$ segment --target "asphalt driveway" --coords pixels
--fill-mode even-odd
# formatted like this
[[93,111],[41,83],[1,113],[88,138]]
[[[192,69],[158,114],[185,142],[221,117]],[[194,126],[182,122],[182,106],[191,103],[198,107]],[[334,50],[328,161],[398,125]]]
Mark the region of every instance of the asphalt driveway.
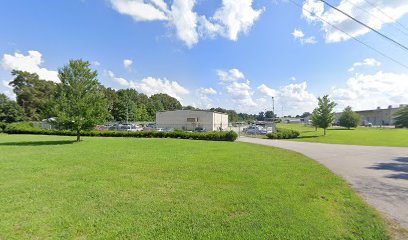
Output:
[[294,151],[301,153],[319,162],[324,165],[336,174],[347,180],[351,185],[353,189],[366,199],[366,201],[389,218],[399,223],[403,227],[408,229],[408,148],[363,146],[314,143],[263,139],[240,137],[238,141],[264,145],[277,147]]

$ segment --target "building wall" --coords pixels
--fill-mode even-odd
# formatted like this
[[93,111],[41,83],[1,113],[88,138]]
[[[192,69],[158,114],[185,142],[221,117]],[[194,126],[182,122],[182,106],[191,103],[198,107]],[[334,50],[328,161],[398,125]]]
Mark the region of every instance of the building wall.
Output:
[[[366,123],[371,123],[374,125],[394,125],[394,118],[393,120],[394,115],[400,108],[404,106],[404,105],[399,106],[401,107],[395,108],[390,107],[386,109],[379,109],[379,108],[372,110],[358,111],[354,111],[361,116],[362,124],[365,120]],[[342,113],[336,113],[335,116],[337,120],[340,117]]]
[[221,129],[219,128],[226,129],[228,126],[228,115],[207,111],[180,110],[175,111],[159,112],[156,113],[156,123],[157,127],[162,128],[171,128],[187,130],[193,130],[198,127],[206,128],[207,131],[217,131]]

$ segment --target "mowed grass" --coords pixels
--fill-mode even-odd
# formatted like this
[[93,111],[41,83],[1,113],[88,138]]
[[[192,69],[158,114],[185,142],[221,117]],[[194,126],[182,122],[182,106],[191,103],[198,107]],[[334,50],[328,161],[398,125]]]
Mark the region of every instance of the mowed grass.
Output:
[[19,135],[0,135],[0,239],[43,239],[47,238],[90,239],[389,239],[388,234],[382,219],[354,193],[344,181],[319,164],[297,153],[268,147],[243,143],[195,141],[172,139],[88,138],[80,143],[73,143],[71,137]]
[[323,129],[319,129],[315,132],[315,128],[306,126],[302,124],[278,124],[278,127],[297,130],[301,133],[298,139],[294,139],[296,141],[341,144],[355,145],[378,146],[408,147],[408,129],[380,128],[359,127],[355,129],[335,128],[329,128],[325,137],[323,133]]

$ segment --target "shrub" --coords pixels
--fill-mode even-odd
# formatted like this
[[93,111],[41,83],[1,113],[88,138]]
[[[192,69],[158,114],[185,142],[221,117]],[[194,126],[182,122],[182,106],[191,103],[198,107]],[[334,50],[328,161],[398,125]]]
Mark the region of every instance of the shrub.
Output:
[[0,134],[2,131],[3,133],[8,124],[4,122],[0,122]]
[[[129,132],[107,131],[82,131],[81,136],[111,137],[123,137],[146,138],[171,138],[188,139],[199,140],[222,141],[235,141],[238,137],[237,133],[232,131],[224,132],[207,132],[203,133],[199,132],[186,132],[182,131],[164,132],[145,131],[141,132]],[[31,123],[14,123],[7,126],[4,132],[11,134],[24,134],[47,135],[55,135],[72,136],[76,136],[76,132],[68,130],[54,130],[34,128]]]
[[299,132],[294,130],[281,128],[277,128],[277,131],[272,133],[268,133],[266,136],[270,139],[290,139],[297,138],[300,134]]

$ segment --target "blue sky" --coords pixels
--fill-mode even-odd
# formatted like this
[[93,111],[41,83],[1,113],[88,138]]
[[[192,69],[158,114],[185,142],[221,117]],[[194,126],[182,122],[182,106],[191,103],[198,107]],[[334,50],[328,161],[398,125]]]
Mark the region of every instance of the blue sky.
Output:
[[[323,5],[317,0],[298,1],[304,10],[287,1],[257,0],[222,0],[217,1],[191,0],[83,0],[57,1],[53,0],[33,1],[14,0],[0,2],[0,91],[12,97],[12,92],[6,85],[11,79],[10,70],[14,68],[38,73],[44,78],[57,81],[55,72],[71,59],[82,58],[93,63],[92,67],[98,70],[100,81],[105,85],[116,89],[132,87],[149,95],[160,92],[164,92],[178,98],[183,104],[206,108],[218,106],[253,113],[270,109],[272,95],[276,100],[276,111],[279,115],[296,114],[313,110],[316,103],[316,97],[328,94],[338,103],[338,110],[350,105],[355,109],[365,109],[408,103],[408,70],[358,43],[320,20],[325,19],[350,34],[382,51],[393,58],[408,65],[408,53]],[[370,5],[364,0],[329,0],[333,4],[404,44],[408,45],[408,3],[398,0],[387,1],[369,0]]]

